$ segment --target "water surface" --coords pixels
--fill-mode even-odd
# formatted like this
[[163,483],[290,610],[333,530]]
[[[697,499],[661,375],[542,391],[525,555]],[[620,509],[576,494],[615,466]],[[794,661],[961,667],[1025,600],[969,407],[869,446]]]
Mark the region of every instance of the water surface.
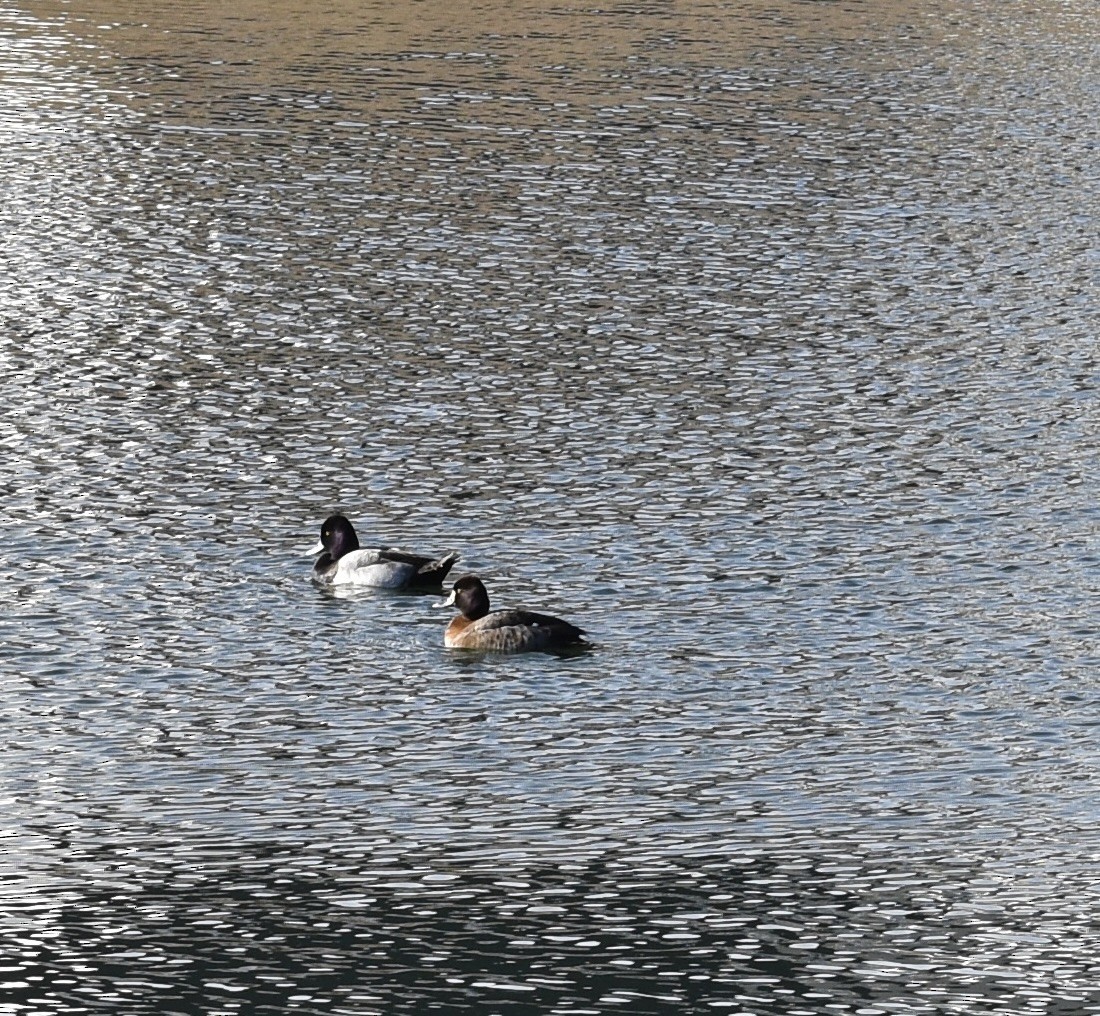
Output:
[[[0,488],[7,508],[0,636],[3,992],[13,1012],[1076,1013],[1100,1011],[1097,772],[1097,298],[1096,19],[1089,5],[838,3],[619,6],[334,4],[306,15],[287,5],[25,3],[0,11],[0,88],[3,94]],[[583,624],[597,646],[583,657],[485,657],[444,651],[439,596],[364,592],[338,597],[310,586],[305,551],[332,509],[346,510],[366,541],[463,552],[462,568],[483,574],[496,604],[543,608]]]

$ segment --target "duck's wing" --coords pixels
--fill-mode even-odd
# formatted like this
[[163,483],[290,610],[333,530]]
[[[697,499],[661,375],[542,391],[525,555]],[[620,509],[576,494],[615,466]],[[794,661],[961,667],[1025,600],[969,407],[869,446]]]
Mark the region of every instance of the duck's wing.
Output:
[[381,588],[399,588],[408,584],[417,574],[414,564],[389,558],[385,550],[373,549],[359,549],[345,555],[339,559],[332,580],[333,584],[370,586]]
[[384,559],[385,550],[380,549],[362,548],[348,553],[341,557],[338,562],[339,566],[346,567],[349,571],[377,564]]
[[521,609],[507,609],[493,612],[473,622],[464,630],[463,635],[480,648],[504,651],[518,651],[539,650],[583,643],[584,630],[555,616]]
[[410,553],[391,548],[374,549],[360,549],[344,555],[338,562],[332,580],[333,584],[359,585],[380,588],[398,589],[412,586],[439,585],[458,557],[456,552],[437,558]]

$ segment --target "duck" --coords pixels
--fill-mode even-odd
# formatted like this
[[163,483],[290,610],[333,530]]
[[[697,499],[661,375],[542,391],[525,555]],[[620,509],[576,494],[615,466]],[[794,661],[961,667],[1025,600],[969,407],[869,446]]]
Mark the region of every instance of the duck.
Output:
[[311,576],[316,583],[327,586],[359,586],[392,589],[440,585],[460,555],[455,551],[436,558],[390,548],[362,549],[352,523],[343,514],[332,514],[321,525],[320,542],[310,551],[311,555],[318,555]]
[[485,585],[477,575],[463,575],[454,583],[449,597],[438,606],[455,606],[460,613],[449,624],[444,635],[445,647],[506,652],[541,651],[588,645],[582,629],[562,619],[542,613],[521,609],[507,609],[490,612],[490,601]]

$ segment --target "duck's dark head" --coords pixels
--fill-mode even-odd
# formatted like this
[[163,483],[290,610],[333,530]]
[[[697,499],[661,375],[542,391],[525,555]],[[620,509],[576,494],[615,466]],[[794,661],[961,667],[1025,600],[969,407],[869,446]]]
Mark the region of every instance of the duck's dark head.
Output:
[[359,548],[359,542],[351,522],[341,514],[333,514],[326,519],[321,527],[320,546],[314,549],[318,552],[325,551],[330,559],[335,562],[346,554]]
[[487,591],[480,578],[474,575],[464,575],[454,582],[450,595],[443,605],[453,605],[462,615],[471,620],[477,620],[489,613],[489,599]]

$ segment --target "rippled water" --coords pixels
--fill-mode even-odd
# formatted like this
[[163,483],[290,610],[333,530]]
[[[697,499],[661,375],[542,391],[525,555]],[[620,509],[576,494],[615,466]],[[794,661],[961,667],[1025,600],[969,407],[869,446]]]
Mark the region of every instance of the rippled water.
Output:
[[[283,1013],[1079,1013],[1100,1011],[1097,500],[1098,24],[1090,3],[663,4],[593,8],[529,4],[351,4],[303,14],[286,5],[22,3],[0,10],[0,206],[3,564],[0,910],[0,1008],[13,1012]],[[587,627],[598,647],[582,657],[485,657],[444,651],[437,596],[315,590],[304,553],[334,508],[351,514],[366,541],[461,552],[499,603],[551,609]]]

